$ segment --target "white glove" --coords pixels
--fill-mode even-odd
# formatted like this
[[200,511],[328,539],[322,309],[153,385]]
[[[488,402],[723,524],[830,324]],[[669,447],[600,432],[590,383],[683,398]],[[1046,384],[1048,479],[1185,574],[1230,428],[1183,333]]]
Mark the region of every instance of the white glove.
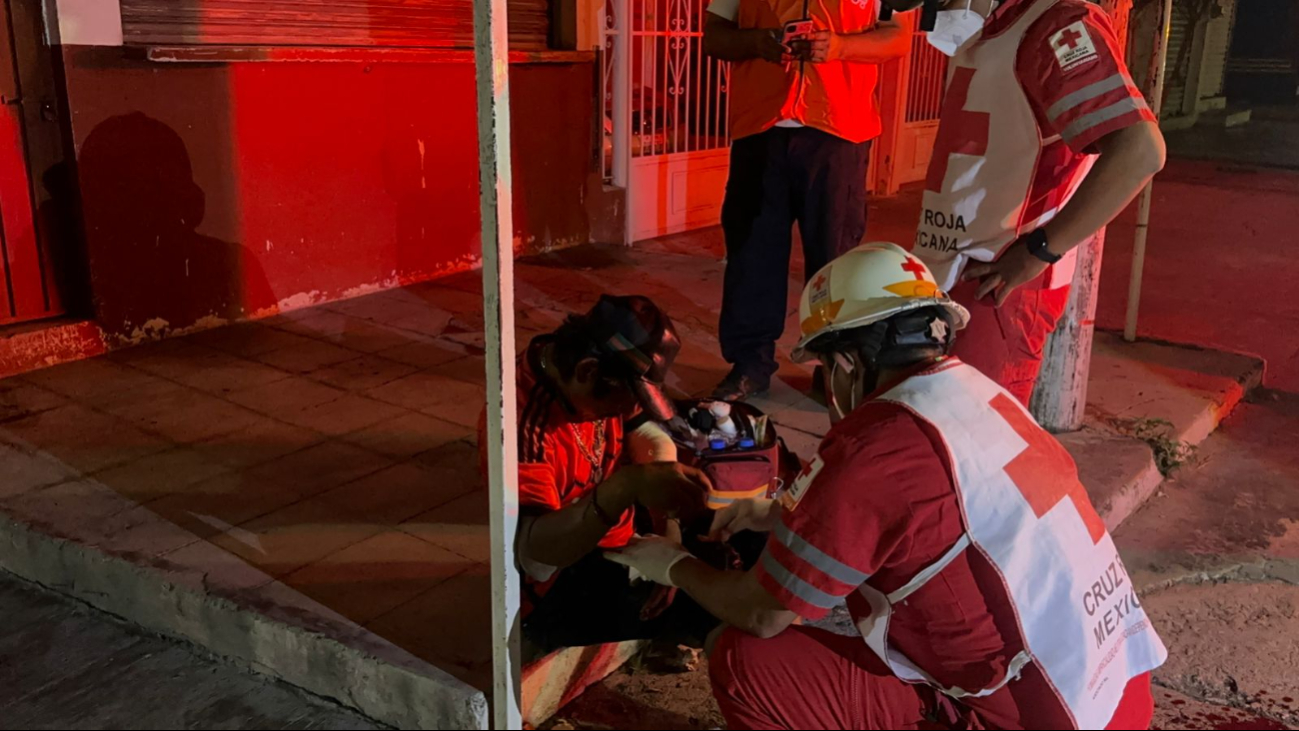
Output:
[[708,537],[709,541],[727,541],[735,534],[745,530],[767,533],[774,530],[782,515],[779,504],[774,500],[762,498],[737,500],[715,514]]
[[637,573],[654,583],[671,587],[675,586],[670,577],[671,569],[678,563],[691,555],[676,543],[661,536],[635,537],[627,546],[617,551],[605,551],[604,558],[630,568],[634,578]]

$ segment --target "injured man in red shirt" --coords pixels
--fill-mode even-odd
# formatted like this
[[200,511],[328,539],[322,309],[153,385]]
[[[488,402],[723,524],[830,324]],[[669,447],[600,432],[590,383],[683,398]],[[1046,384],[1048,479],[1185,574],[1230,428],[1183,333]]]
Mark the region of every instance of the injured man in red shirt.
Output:
[[[743,499],[716,514],[715,539],[750,530],[770,533],[765,553],[751,571],[718,571],[664,538],[643,538],[607,555],[663,585],[679,588],[730,626],[715,636],[710,661],[714,693],[731,729],[1148,728],[1154,711],[1149,674],[1167,658],[1104,525],[1079,482],[1073,460],[1009,392],[972,367],[947,355],[970,314],[939,289],[927,267],[893,244],[868,244],[841,256],[808,281],[800,309],[803,337],[793,357],[822,363],[833,427],[802,474],[777,500]],[[849,637],[799,625],[799,620],[818,620],[844,601],[861,636]]]
[[[662,533],[681,541],[680,523],[702,518],[706,534],[708,479],[697,470],[677,463],[674,442],[659,425],[673,416],[673,402],[666,396],[664,382],[681,345],[670,319],[647,298],[604,296],[588,313],[569,317],[555,332],[534,338],[518,365],[518,471],[521,514],[516,550],[523,581],[523,634],[533,652],[635,639],[660,639],[669,659],[679,643],[699,647],[719,621],[677,590],[632,580],[628,568],[603,559],[601,550],[623,548],[636,534]],[[485,459],[485,418],[480,421],[480,455]],[[754,561],[760,548],[750,552]]]

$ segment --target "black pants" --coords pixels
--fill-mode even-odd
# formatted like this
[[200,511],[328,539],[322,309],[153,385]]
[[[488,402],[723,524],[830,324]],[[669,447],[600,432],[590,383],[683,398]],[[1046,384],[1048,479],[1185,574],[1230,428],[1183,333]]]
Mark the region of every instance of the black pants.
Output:
[[[644,581],[631,585],[627,567],[607,561],[597,549],[573,566],[563,569],[543,597],[533,598],[534,607],[523,623],[523,634],[534,652],[547,652],[563,647],[576,647],[639,639],[652,639],[699,647],[720,622],[683,592],[678,592],[674,603],[656,619],[641,621],[640,613],[656,586]],[[709,517],[705,517],[701,523],[686,531],[685,546],[697,557],[716,568],[747,569],[757,561],[765,545],[766,535],[742,533],[731,539],[730,546],[702,543],[698,537],[707,531]]]
[[793,223],[799,224],[805,263],[805,280],[834,258],[858,245],[865,235],[867,215],[866,180],[870,142],[855,144],[813,128],[777,128],[732,142],[729,176],[722,212],[727,258],[719,333],[723,357],[750,378],[765,383],[776,370],[775,345],[783,331],[787,313],[788,283]]

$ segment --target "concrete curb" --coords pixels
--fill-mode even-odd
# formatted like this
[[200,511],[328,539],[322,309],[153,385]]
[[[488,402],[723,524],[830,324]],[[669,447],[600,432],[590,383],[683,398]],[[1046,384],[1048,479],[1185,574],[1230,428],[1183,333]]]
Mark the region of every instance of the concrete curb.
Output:
[[[0,514],[0,568],[69,596],[154,632],[194,643],[226,658],[357,710],[382,723],[405,728],[487,728],[487,701],[483,694],[278,583],[266,584],[234,599],[217,596],[208,585],[205,567],[173,564],[157,559],[147,566],[68,539],[56,537]],[[250,608],[235,599],[250,599],[277,591],[294,595],[296,602]]]
[[522,679],[523,721],[534,728],[542,725],[592,685],[599,682],[636,656],[650,644],[646,641],[630,641],[589,647],[576,647],[558,651],[525,666]]
[[1126,343],[1115,333],[1097,332],[1089,387],[1088,422],[1083,430],[1058,436],[1079,465],[1080,477],[1110,531],[1114,531],[1156,493],[1165,480],[1151,445],[1131,435],[1135,425],[1162,421],[1168,424],[1160,439],[1193,448],[1207,439],[1253,389],[1261,385],[1267,364],[1258,356],[1151,340]]

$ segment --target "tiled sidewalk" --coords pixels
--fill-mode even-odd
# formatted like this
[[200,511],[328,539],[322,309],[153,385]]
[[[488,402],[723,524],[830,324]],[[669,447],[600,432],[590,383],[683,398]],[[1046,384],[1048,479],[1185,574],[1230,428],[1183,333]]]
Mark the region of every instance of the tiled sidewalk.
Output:
[[[281,582],[411,653],[485,690],[489,679],[487,498],[479,473],[475,429],[484,402],[480,274],[472,273],[170,340],[0,381],[0,462],[7,476],[0,485],[0,510],[37,526],[51,514],[87,516],[103,550],[143,563],[212,560],[213,545],[260,570],[239,575],[241,583]],[[670,384],[686,394],[708,390],[725,371],[714,336],[722,273],[714,235],[706,233],[626,249],[585,247],[518,264],[517,346],[557,325],[567,313],[586,310],[602,292],[649,294],[674,318],[686,344]],[[780,421],[817,432],[825,417],[797,394],[807,373],[789,364],[767,405]]]

